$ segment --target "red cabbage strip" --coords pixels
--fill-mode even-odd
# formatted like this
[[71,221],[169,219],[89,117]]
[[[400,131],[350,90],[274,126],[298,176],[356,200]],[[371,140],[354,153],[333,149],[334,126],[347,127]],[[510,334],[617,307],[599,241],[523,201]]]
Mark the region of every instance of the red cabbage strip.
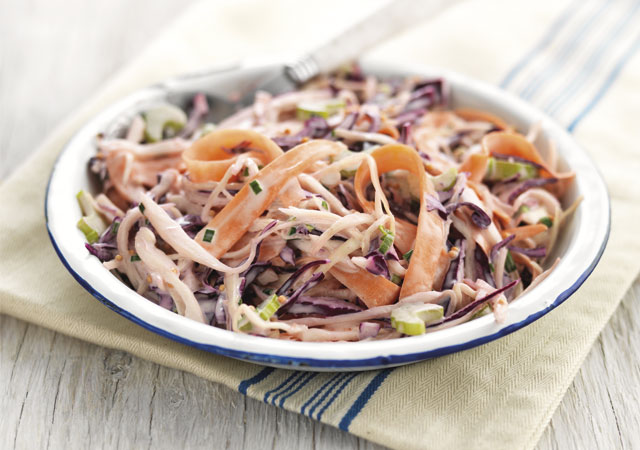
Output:
[[362,322],[359,326],[359,337],[362,341],[362,339],[371,338],[377,336],[378,333],[381,327],[381,324],[377,322]]
[[426,207],[427,211],[437,210],[438,211],[446,216],[448,214],[447,210],[444,206],[440,201],[439,199],[432,195],[427,195],[426,197],[426,201],[427,205]]
[[180,132],[178,137],[187,137],[191,136],[200,124],[204,116],[209,112],[209,108],[206,96],[201,93],[199,93],[194,96],[193,102],[193,106],[186,124]]
[[499,242],[493,246],[490,252],[491,259],[492,263],[497,258],[497,254],[499,250],[508,244],[515,239],[515,235],[511,235]]
[[117,253],[117,247],[116,243],[117,229],[120,225],[121,219],[120,217],[115,217],[112,223],[101,235],[96,243],[92,244],[85,243],[85,246],[89,253],[97,257],[102,262],[113,260]]
[[462,317],[472,311],[477,307],[487,302],[502,293],[510,289],[516,285],[520,280],[513,280],[508,284],[494,291],[483,297],[472,302],[463,308],[437,322],[427,325],[427,327],[432,327],[437,326],[450,321],[458,319]]
[[366,256],[367,261],[366,268],[369,272],[375,275],[379,275],[383,276],[388,279],[390,279],[390,274],[384,255],[377,250],[370,253]]
[[538,247],[533,249],[529,249],[513,246],[508,247],[511,251],[522,254],[531,258],[541,258],[545,257],[547,252],[545,247]]
[[294,266],[295,266],[295,255],[294,250],[287,246],[284,246],[279,255],[282,260],[287,264]]
[[361,311],[364,309],[357,305],[344,300],[332,297],[314,297],[301,295],[298,299],[295,305],[291,306],[287,314],[302,315],[307,315],[311,314],[325,316],[330,316],[353,313]]
[[312,261],[304,265],[291,275],[276,292],[277,295],[285,295],[295,281],[305,272],[309,269],[316,266],[324,264],[330,261],[322,258],[321,260]]
[[200,215],[190,214],[177,218],[176,222],[180,225],[190,238],[194,239],[198,232],[204,227],[205,223],[201,219]]
[[473,210],[471,218],[475,225],[483,229],[488,227],[491,223],[491,219],[483,209],[479,206],[473,203],[469,202],[460,202],[449,205],[447,205],[446,210],[447,214],[450,214],[460,207],[467,207]]
[[288,298],[287,302],[278,309],[277,313],[280,314],[287,312],[297,301],[303,293],[315,286],[324,279],[324,273],[318,272],[313,274],[311,278],[304,283]]
[[366,113],[365,116],[369,119],[370,123],[369,127],[368,132],[376,132],[379,130],[381,122],[380,116],[377,114]]
[[304,138],[307,137],[312,139],[327,138],[331,131],[331,129],[327,122],[323,117],[313,116],[305,121],[303,129],[295,135],[286,135],[273,138],[273,141],[281,147],[285,151],[286,151],[301,143]]
[[398,140],[400,143],[408,145],[409,143],[411,124],[410,122],[406,122],[401,125],[400,131],[400,135]]
[[407,123],[412,124],[415,122],[427,112],[427,109],[417,109],[403,112],[394,117],[398,124],[403,124]]
[[442,289],[444,290],[451,289],[454,285],[456,283],[461,281],[463,277],[464,273],[464,261],[466,249],[466,239],[462,239],[457,241],[455,245],[459,248],[459,252],[457,257],[451,261],[449,268],[445,276]]
[[357,121],[358,113],[354,112],[346,115],[342,122],[338,125],[335,127],[338,129],[342,129],[351,130]]
[[490,267],[488,258],[480,247],[475,248],[474,256],[476,264],[475,266],[476,270],[476,277],[484,280],[493,287],[495,287],[495,281]]
[[508,197],[508,203],[513,204],[517,197],[528,190],[532,188],[539,187],[559,181],[555,178],[536,178],[534,179],[526,180],[511,192]]

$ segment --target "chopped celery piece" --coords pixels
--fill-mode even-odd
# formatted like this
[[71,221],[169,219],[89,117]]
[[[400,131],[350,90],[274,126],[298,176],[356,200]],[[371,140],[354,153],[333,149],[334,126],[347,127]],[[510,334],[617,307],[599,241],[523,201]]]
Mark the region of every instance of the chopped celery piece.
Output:
[[187,116],[183,110],[171,104],[166,103],[157,106],[149,110],[144,113],[145,123],[145,138],[150,142],[156,142],[162,140],[166,128],[170,128],[175,132],[179,131],[187,122]]
[[536,167],[530,164],[519,162],[498,159],[491,157],[488,161],[487,170],[485,176],[485,180],[492,181],[501,181],[519,174],[519,180],[525,180],[534,178],[538,175],[538,171]]
[[264,320],[267,321],[273,316],[280,306],[279,298],[275,293],[268,298],[263,301],[257,308],[258,315]]
[[92,195],[81,190],[76,196],[83,215],[91,215],[96,211],[93,205],[94,201]]
[[457,169],[452,167],[443,172],[439,175],[432,178],[434,186],[437,191],[447,191],[451,189],[455,184],[457,177]]
[[411,249],[403,255],[403,259],[408,262],[410,262],[411,257],[413,253],[413,249]]
[[321,203],[322,208],[326,210],[328,210],[329,209],[328,204],[327,202],[323,200]]
[[77,224],[77,227],[83,232],[88,243],[93,244],[99,240],[100,233],[88,223],[87,219],[91,218],[96,216],[88,216],[80,219]]
[[302,102],[297,105],[297,118],[300,120],[306,120],[313,116],[317,116],[327,118],[337,113],[346,106],[344,100],[340,99],[330,99],[325,101],[311,102]]
[[244,331],[245,332],[251,331],[253,327],[251,323],[246,317],[242,317],[242,318],[238,323],[238,327],[240,331]]
[[98,241],[100,235],[106,230],[107,226],[94,207],[94,202],[93,198],[90,194],[80,190],[76,196],[82,211],[83,217],[77,222],[77,226],[83,233],[90,244]]
[[444,314],[443,306],[432,304],[412,303],[408,303],[394,309],[391,314],[391,324],[394,329],[401,333],[409,335],[419,335],[426,333],[426,324],[434,322],[442,318]]

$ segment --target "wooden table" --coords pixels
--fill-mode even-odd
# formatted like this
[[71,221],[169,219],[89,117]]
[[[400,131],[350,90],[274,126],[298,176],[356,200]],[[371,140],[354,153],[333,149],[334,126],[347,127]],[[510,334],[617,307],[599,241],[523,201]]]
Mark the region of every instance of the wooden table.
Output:
[[[307,418],[247,398],[226,388],[183,372],[159,366],[123,352],[105,349],[4,316],[0,318],[0,448],[175,448],[192,447],[260,449],[265,448],[378,448],[373,444]],[[78,0],[39,0],[28,2],[0,0],[0,179],[4,178],[32,151],[62,118],[90,96],[114,71],[135,56],[160,29],[184,9],[183,0],[153,0],[93,2]],[[639,279],[597,341],[539,443],[539,449],[630,448],[638,444],[640,389],[640,283]]]

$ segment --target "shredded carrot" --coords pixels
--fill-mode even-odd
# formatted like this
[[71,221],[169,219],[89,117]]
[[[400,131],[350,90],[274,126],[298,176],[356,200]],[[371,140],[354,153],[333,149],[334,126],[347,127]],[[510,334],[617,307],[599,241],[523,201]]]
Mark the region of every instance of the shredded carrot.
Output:
[[400,286],[379,275],[375,275],[364,269],[360,268],[355,272],[346,272],[334,266],[330,272],[336,279],[346,286],[353,292],[370,308],[394,303],[398,297],[400,290]]
[[193,143],[191,147],[183,152],[182,157],[187,166],[191,180],[195,182],[218,181],[222,178],[227,170],[235,161],[237,157],[231,150],[240,146],[246,149],[246,153],[259,160],[265,165],[284,153],[275,142],[263,135],[250,130],[221,129],[210,133]]
[[[443,222],[436,211],[427,211],[426,195],[437,195],[434,186],[427,176],[421,159],[417,152],[409,146],[398,144],[389,144],[376,149],[370,154],[376,162],[379,174],[395,170],[406,170],[419,178],[420,188],[420,211],[415,242],[412,256],[404,280],[400,294],[401,298],[420,292],[432,290],[440,285],[448,267],[448,258],[445,242]],[[358,200],[365,211],[373,210],[373,204],[366,199],[365,192],[370,176],[369,166],[361,163],[354,180],[354,187]],[[397,232],[403,231],[401,225]]]
[[467,121],[479,121],[488,122],[494,125],[503,130],[512,130],[513,128],[505,122],[499,117],[491,113],[484,111],[471,108],[459,108],[454,111],[456,115]]
[[[252,223],[266,210],[290,179],[297,176],[318,160],[339,153],[345,149],[344,144],[325,140],[314,140],[298,146],[281,155],[266,166],[241,189],[233,198],[196,236],[196,241],[214,256],[220,258],[246,233]],[[213,230],[213,234],[207,242],[203,240],[206,230]]]
[[531,225],[528,225],[502,230],[502,237],[507,237],[510,235],[516,235],[515,241],[520,240],[532,237],[537,235],[549,229],[543,224],[535,224]]

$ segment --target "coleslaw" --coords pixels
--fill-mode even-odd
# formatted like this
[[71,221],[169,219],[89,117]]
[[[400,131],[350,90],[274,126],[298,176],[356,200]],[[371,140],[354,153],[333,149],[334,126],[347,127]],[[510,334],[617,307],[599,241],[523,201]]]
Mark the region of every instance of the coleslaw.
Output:
[[362,74],[356,65],[336,73],[316,79],[299,90],[276,96],[258,91],[253,104],[217,124],[207,123],[208,106],[205,94],[196,94],[188,110],[166,103],[157,103],[133,118],[123,136],[97,136],[97,154],[89,162],[89,168],[101,188],[95,196],[83,191],[77,194],[83,214],[77,225],[87,239],[86,246],[116,277],[150,301],[193,320],[236,332],[274,338],[309,341],[353,341],[419,335],[440,330],[493,313],[496,321],[505,322],[509,304],[541,282],[558,262],[549,259],[563,223],[579,204],[579,199],[564,210],[560,201],[573,180],[574,173],[558,171],[553,142],[544,158],[534,144],[541,130],[535,126],[524,136],[501,118],[483,110],[450,109],[446,80],[413,78],[383,80]]

